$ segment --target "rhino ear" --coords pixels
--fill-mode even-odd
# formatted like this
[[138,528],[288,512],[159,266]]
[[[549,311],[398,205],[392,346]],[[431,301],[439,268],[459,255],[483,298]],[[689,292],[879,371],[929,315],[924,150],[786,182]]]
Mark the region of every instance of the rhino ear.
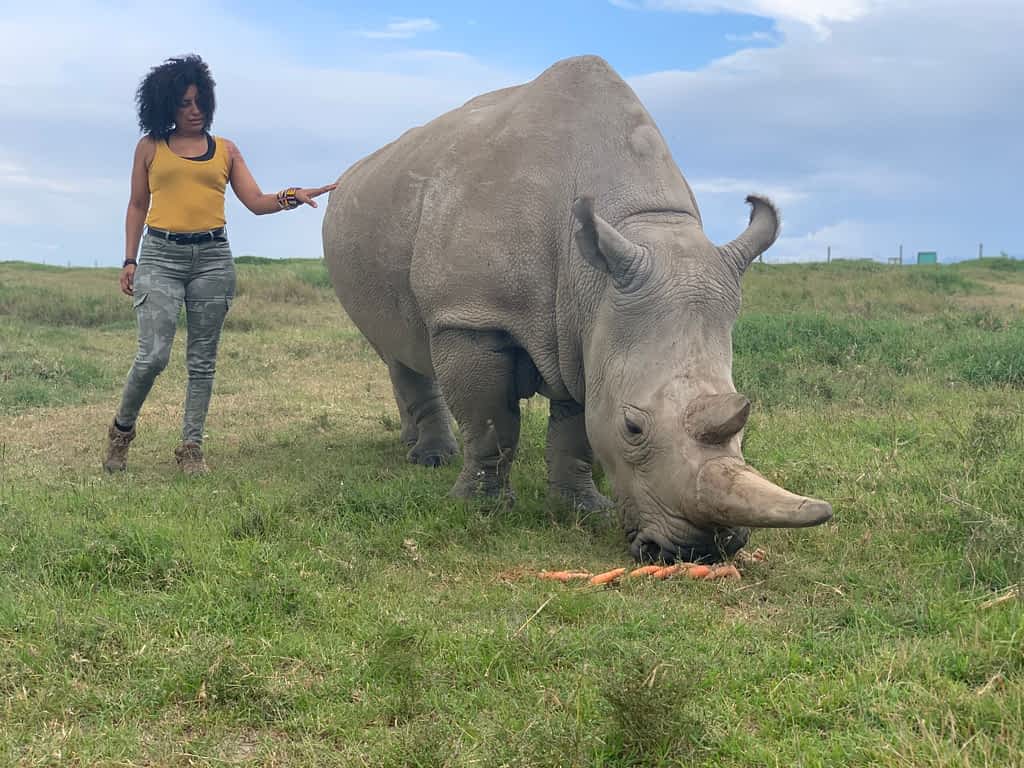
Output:
[[575,216],[581,227],[576,233],[575,238],[580,253],[587,262],[597,269],[607,272],[619,290],[626,290],[641,271],[644,259],[644,250],[626,238],[594,212],[592,197],[580,197],[575,201],[573,209]]
[[750,221],[746,230],[734,240],[718,249],[719,253],[734,264],[740,276],[755,259],[775,242],[780,232],[780,220],[778,210],[770,200],[762,196],[750,195],[745,199],[751,207]]

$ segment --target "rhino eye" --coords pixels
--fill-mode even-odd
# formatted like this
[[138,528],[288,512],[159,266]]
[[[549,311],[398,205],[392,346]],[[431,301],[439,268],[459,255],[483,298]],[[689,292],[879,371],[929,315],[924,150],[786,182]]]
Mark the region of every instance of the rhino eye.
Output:
[[627,406],[623,412],[623,429],[625,438],[630,442],[637,443],[641,441],[645,438],[648,426],[646,414],[642,410]]

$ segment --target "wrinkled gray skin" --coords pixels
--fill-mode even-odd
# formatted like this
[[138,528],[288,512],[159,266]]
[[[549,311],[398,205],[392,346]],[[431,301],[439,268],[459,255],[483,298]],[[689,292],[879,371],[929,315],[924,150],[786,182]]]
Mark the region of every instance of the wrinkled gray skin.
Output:
[[520,434],[520,400],[539,393],[550,399],[547,456],[550,491],[591,511],[609,506],[591,479],[594,455],[607,470],[622,508],[631,551],[638,560],[719,559],[746,544],[750,526],[790,527],[820,524],[831,516],[830,505],[778,489],[743,463],[739,446],[750,403],[735,391],[731,375],[731,330],[739,309],[742,271],[777,238],[778,215],[769,201],[752,196],[751,224],[741,236],[720,248],[706,238],[694,197],[651,118],[627,84],[602,59],[587,56],[558,62],[530,83],[486,94],[406,134],[348,169],[330,197],[323,226],[325,257],[338,298],[389,368],[411,462],[432,466],[448,462],[458,448],[450,426],[449,407],[464,438],[464,465],[452,493],[461,497],[510,495],[509,472]]

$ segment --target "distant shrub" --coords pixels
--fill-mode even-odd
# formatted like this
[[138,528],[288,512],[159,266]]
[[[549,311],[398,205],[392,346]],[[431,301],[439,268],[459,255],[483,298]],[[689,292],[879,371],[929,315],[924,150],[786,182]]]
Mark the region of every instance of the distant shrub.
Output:
[[323,261],[316,262],[307,262],[295,265],[295,274],[301,280],[315,287],[333,290],[328,271]]
[[977,265],[987,270],[1003,273],[1019,273],[1024,272],[1024,260],[1015,260],[1008,257],[1002,257],[998,258],[988,258],[979,261]]
[[883,272],[887,269],[886,265],[871,259],[836,259],[830,262],[817,262],[808,266],[814,271],[829,271],[833,274],[874,274]]
[[898,267],[871,261],[835,261],[831,263],[772,265],[750,271],[743,283],[743,311],[774,315],[791,313],[795,310],[806,313],[817,312],[833,317],[837,315],[857,315],[867,318],[896,318],[903,320],[910,316],[921,317],[944,311],[949,305],[948,296],[990,292],[988,285],[970,280],[970,272],[951,265],[938,267],[916,266]]
[[236,290],[236,297],[259,302],[305,304],[321,301],[323,299],[322,292],[292,274],[274,275],[270,279],[247,272],[239,275]]
[[244,256],[236,257],[234,260],[236,265],[275,265],[280,263],[281,260],[249,255]]
[[26,322],[58,327],[69,326],[92,328],[107,326],[126,326],[135,323],[130,304],[125,297],[115,290],[90,292],[86,289],[75,290],[73,283],[69,281],[66,288],[35,284],[30,287],[15,285],[0,285],[0,315],[12,316]]
[[960,273],[943,266],[926,266],[922,267],[912,267],[907,276],[907,282],[908,286],[946,294],[958,294],[971,293],[980,289],[981,287]]
[[275,260],[256,257],[243,257],[235,260],[241,267],[238,271],[238,283],[237,294],[274,302],[308,303],[333,298],[329,276],[323,261],[305,260]]

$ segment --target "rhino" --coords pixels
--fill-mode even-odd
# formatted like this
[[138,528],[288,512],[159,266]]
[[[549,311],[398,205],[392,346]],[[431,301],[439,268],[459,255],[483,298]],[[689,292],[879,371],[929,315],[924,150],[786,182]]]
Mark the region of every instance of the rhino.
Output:
[[601,57],[583,56],[559,61],[528,83],[483,94],[396,139],[346,169],[328,200],[322,230],[325,263],[342,307],[388,367],[409,462],[434,467],[451,461],[459,449],[450,420],[455,417],[463,443],[463,464],[451,493],[460,498],[513,497],[509,477],[520,434],[520,401],[539,393],[550,401],[545,452],[550,492],[588,511],[606,510],[613,504],[594,485],[595,458],[611,480],[631,553],[638,561],[716,561],[734,554],[747,543],[751,527],[818,526],[832,516],[830,504],[779,488],[743,461],[740,443],[752,404],[733,387],[731,334],[740,306],[743,271],[779,236],[779,216],[771,201],[750,195],[750,224],[733,242],[717,247],[705,236],[696,200],[652,118],[628,84]]

